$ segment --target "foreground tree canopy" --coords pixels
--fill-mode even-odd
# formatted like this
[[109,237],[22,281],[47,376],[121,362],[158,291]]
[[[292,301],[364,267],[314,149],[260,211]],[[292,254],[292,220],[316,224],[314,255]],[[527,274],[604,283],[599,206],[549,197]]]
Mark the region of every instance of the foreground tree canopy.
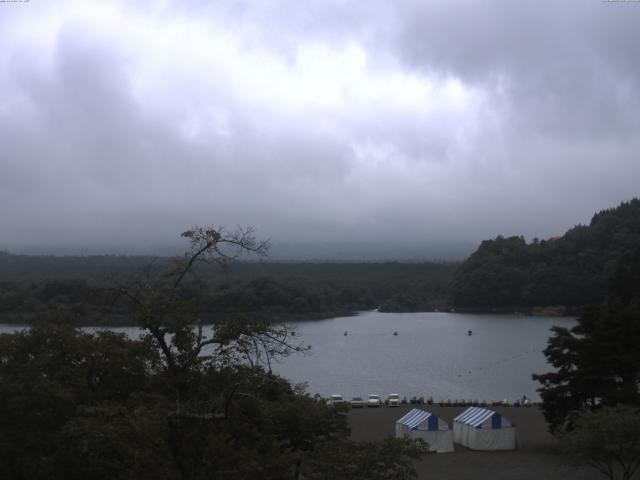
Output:
[[626,255],[618,262],[616,270],[609,282],[609,295],[607,301],[601,305],[588,308],[572,328],[554,327],[552,336],[544,353],[556,371],[532,376],[543,385],[539,390],[543,403],[543,411],[553,431],[565,425],[573,413],[583,409],[592,409],[600,406],[633,405],[640,405],[640,348],[640,252],[639,248],[634,254]]
[[573,429],[560,435],[560,440],[563,451],[579,464],[586,463],[600,472],[611,480],[630,480],[640,467],[640,412],[637,408],[621,407],[606,407],[593,412],[588,411],[579,416],[576,421]]
[[180,287],[201,261],[224,264],[243,252],[262,253],[268,245],[257,241],[250,230],[239,230],[227,235],[222,229],[194,229],[184,233],[192,248],[170,273],[150,274],[142,280],[115,286],[112,293],[132,301],[138,322],[143,326],[139,341],[111,332],[85,333],[61,322],[35,324],[30,330],[0,336],[0,479],[194,479],[293,478],[406,479],[416,477],[410,459],[421,454],[420,445],[391,439],[381,444],[360,444],[349,441],[345,412],[318,402],[270,371],[270,358],[306,349],[291,342],[286,328],[240,318],[227,318],[208,333],[199,320],[197,305],[185,298]]

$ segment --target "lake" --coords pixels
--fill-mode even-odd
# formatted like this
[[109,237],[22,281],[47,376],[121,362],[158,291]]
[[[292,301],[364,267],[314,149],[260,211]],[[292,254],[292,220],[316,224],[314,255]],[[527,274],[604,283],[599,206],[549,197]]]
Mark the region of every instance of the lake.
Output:
[[[542,351],[545,347],[552,325],[569,326],[575,324],[575,319],[552,317],[534,317],[500,314],[465,314],[430,312],[420,313],[385,313],[369,311],[352,316],[292,323],[297,341],[304,345],[311,345],[311,352],[291,356],[273,365],[275,371],[295,383],[308,381],[308,391],[326,396],[336,392],[348,397],[373,393],[385,395],[392,392],[408,396],[433,396],[436,401],[440,399],[478,399],[495,400],[506,398],[512,401],[525,395],[531,399],[539,399],[536,390],[540,384],[531,380],[531,373],[543,373],[550,370]],[[113,328],[135,337],[139,334],[139,328]],[[0,325],[0,333],[13,331],[22,326]]]
[[[277,372],[295,382],[308,381],[310,393],[319,393],[324,396],[339,392],[349,398],[356,395],[399,393],[403,395],[432,396],[436,399],[516,399],[525,395],[532,399],[540,399],[536,391],[539,385],[531,379],[531,374],[550,371],[543,353],[552,325],[573,326],[575,319],[552,317],[534,317],[511,315],[437,313],[382,313],[374,311],[351,316],[319,321],[299,322],[295,324],[296,338],[312,347],[309,355],[289,357],[274,367]],[[472,329],[472,337],[466,333]]]

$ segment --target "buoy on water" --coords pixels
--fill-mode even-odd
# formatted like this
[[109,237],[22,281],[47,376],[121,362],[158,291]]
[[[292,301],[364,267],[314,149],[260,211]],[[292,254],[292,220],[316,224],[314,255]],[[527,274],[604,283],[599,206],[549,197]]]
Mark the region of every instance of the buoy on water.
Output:
[[398,333],[396,330],[393,335],[396,336],[398,335]]
[[472,330],[468,330],[468,336],[472,336]]
[[344,333],[344,336],[347,336],[348,332],[346,330]]

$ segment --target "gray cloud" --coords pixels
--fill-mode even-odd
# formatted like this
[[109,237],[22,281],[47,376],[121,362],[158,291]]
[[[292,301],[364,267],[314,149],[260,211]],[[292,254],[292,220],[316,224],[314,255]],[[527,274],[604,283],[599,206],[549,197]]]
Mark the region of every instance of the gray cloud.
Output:
[[337,0],[330,2],[159,2],[143,9],[124,2],[95,5],[71,1],[49,6],[32,3],[0,5],[0,112],[0,245],[107,245],[172,242],[183,228],[195,224],[250,224],[277,242],[341,241],[474,242],[501,233],[543,237],[557,234],[599,210],[639,194],[640,65],[634,50],[639,42],[640,4],[601,2],[408,1],[363,3]]

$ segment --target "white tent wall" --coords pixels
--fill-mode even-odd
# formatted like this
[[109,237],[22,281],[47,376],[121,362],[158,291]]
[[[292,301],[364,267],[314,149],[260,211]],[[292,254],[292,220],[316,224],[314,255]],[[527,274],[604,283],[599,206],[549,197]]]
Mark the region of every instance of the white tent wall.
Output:
[[[453,431],[453,438],[455,442],[474,450],[512,450],[516,448],[516,429],[508,419],[494,412],[482,409],[476,408],[474,413],[470,408],[457,417],[457,419],[462,417],[462,421],[454,420]],[[484,416],[488,415],[481,424],[472,425],[465,423],[465,418],[468,419],[469,415],[464,416],[467,411],[473,416]]]
[[[409,414],[401,419],[396,424],[396,438],[407,437],[413,439],[421,439],[429,445],[429,451],[440,453],[454,452],[453,439],[453,433],[449,426],[446,422],[432,414],[425,412],[432,418],[430,422],[425,420],[413,427],[413,428],[400,422],[409,416]],[[414,409],[412,412],[422,412]],[[429,430],[429,423],[431,423],[431,430]]]
[[453,434],[452,430],[439,430],[435,431],[421,430],[418,429],[412,430],[405,426],[396,424],[396,438],[407,437],[413,439],[421,439],[427,443],[431,452],[444,453],[454,452],[453,439]]
[[454,421],[453,430],[453,438],[455,443],[464,444],[462,440],[462,437],[463,425],[458,422]]
[[449,453],[454,451],[453,440],[453,435],[451,430],[427,431],[423,432],[419,430],[415,431],[415,435],[425,434],[424,439],[429,445],[429,451],[440,453]]
[[410,436],[411,430],[410,428],[406,426],[399,423],[396,423],[396,438],[401,438],[405,436]]

